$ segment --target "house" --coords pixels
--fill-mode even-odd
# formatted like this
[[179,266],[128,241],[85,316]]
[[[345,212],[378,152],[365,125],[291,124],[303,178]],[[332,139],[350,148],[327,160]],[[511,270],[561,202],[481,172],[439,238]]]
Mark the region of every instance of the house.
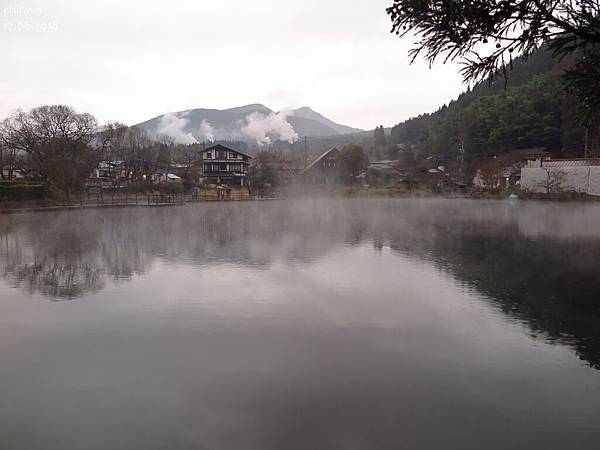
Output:
[[93,169],[86,183],[87,188],[117,188],[126,186],[128,182],[128,176],[122,161],[101,161],[96,168]]
[[283,156],[285,155],[281,152],[275,151],[260,151],[253,159],[250,165],[251,169],[253,167],[260,169],[268,168],[276,174],[277,184],[281,186],[291,185],[296,179],[298,175],[302,172],[303,168],[300,160]]
[[532,161],[542,161],[549,158],[552,155],[543,148],[529,148],[525,149],[518,149],[505,152],[492,157],[485,158],[479,161],[476,174],[473,180],[473,185],[481,189],[497,189],[520,183],[521,173],[521,169],[526,166]]
[[151,176],[152,182],[159,184],[165,184],[182,183],[182,178],[175,174],[168,172],[157,172]]
[[251,157],[243,153],[220,144],[217,144],[202,151],[202,168],[203,178],[212,184],[225,184],[231,186],[238,186],[243,187],[247,186],[248,168]]
[[371,161],[368,165],[367,170],[365,175],[366,181],[369,186],[378,187],[384,186],[389,187],[397,185],[404,181],[403,175],[398,168],[402,161],[398,160],[381,160],[377,161]]
[[335,146],[322,154],[307,166],[301,173],[302,180],[306,184],[320,185],[325,184],[333,184],[337,182],[337,158],[339,151]]
[[393,170],[396,164],[400,163],[399,162],[398,160],[380,160],[376,161],[371,161],[368,166],[368,169],[377,170]]

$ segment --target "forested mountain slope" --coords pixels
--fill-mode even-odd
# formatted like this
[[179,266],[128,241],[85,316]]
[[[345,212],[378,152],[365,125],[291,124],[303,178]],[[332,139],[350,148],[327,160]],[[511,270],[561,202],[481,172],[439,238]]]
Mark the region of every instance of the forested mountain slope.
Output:
[[480,83],[434,113],[410,119],[393,127],[391,134],[392,144],[403,144],[403,157],[419,159],[432,155],[450,158],[458,155],[458,149],[463,145],[466,159],[474,159],[519,148],[544,147],[558,155],[581,156],[583,149],[584,130],[577,124],[575,100],[563,90],[562,72],[570,64],[568,59],[560,61],[553,58],[551,52],[543,47],[527,59],[519,58],[514,63],[507,80],[501,78],[491,83],[485,82]]

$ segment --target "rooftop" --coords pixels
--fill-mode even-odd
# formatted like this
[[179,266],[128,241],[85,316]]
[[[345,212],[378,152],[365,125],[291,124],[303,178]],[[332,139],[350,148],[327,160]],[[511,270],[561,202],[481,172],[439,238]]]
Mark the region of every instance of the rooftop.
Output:
[[600,166],[600,158],[589,158],[585,159],[566,159],[546,160],[542,163],[544,167],[555,167],[559,168],[564,167],[581,167],[596,166]]
[[305,171],[309,170],[313,167],[321,160],[334,151],[336,152],[339,150],[335,147],[333,147],[323,153],[317,158],[308,165],[304,170]]

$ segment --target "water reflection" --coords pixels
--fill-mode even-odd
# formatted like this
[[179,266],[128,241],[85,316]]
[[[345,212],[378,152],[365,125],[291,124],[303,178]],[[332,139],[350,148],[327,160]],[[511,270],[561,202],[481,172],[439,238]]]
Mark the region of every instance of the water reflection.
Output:
[[369,241],[377,249],[387,246],[399,253],[431,261],[497,302],[502,310],[528,322],[533,332],[564,341],[573,340],[580,357],[600,368],[600,306],[597,301],[600,283],[597,273],[600,251],[600,209],[597,205],[577,204],[529,203],[513,206],[500,202],[430,201],[351,201],[304,200],[286,203],[204,205],[165,209],[103,210],[15,215],[0,218],[1,251],[0,262],[5,280],[13,286],[44,294],[51,299],[73,299],[101,289],[107,284],[130,279],[151,269],[156,261],[197,265],[231,262],[256,267],[267,266],[277,260],[309,262],[343,245],[358,245]]
[[5,280],[0,285],[0,386],[9,386],[0,398],[0,442],[8,447],[43,448],[60,441],[60,448],[211,448],[220,449],[343,448],[595,448],[600,400],[597,371],[584,367],[572,352],[592,367],[600,368],[600,313],[595,299],[600,283],[596,275],[600,250],[599,208],[595,205],[532,203],[510,206],[503,202],[320,199],[279,202],[191,205],[183,207],[93,210],[0,216],[0,269]]

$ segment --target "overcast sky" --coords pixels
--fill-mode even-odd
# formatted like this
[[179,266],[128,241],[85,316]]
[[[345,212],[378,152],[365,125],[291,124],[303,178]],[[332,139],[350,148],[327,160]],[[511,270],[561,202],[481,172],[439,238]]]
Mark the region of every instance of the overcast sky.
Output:
[[28,109],[37,105],[63,103],[94,114],[100,122],[119,121],[130,125],[164,113],[195,108],[227,108],[252,103],[262,103],[273,109],[308,106],[337,122],[366,129],[382,124],[390,126],[409,117],[434,110],[458,95],[463,89],[457,65],[440,63],[431,69],[422,61],[410,66],[406,51],[411,47],[412,39],[399,39],[389,33],[390,23],[385,10],[392,0],[239,0],[101,1],[61,0],[38,2],[0,0],[0,119],[18,108]]

